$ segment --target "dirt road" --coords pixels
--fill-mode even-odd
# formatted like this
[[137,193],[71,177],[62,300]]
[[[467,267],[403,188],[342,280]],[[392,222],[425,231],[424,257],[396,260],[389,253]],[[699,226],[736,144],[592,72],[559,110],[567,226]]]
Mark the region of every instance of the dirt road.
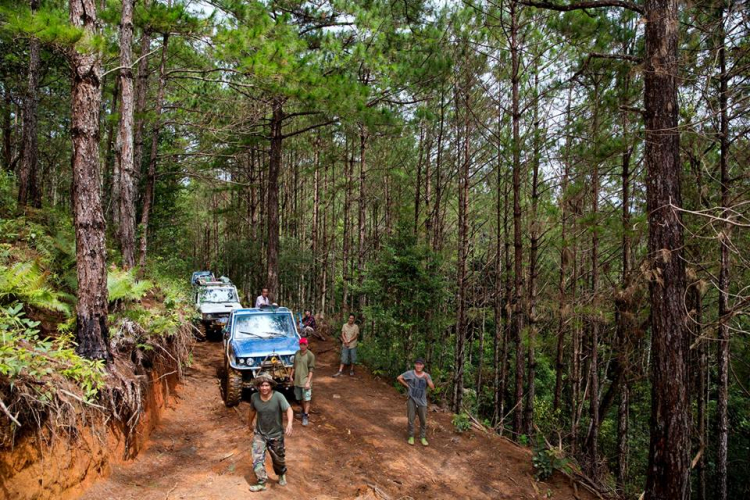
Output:
[[247,401],[236,408],[226,408],[222,402],[218,374],[222,363],[220,343],[197,343],[194,352],[194,362],[172,408],[166,411],[159,427],[152,435],[148,447],[131,463],[115,468],[109,478],[99,481],[83,495],[83,499],[204,499],[291,498],[311,499],[386,498],[463,498],[522,499],[543,498],[566,499],[576,498],[571,487],[558,477],[551,483],[533,483],[530,453],[499,438],[472,431],[460,435],[453,432],[449,414],[432,410],[429,415],[429,447],[408,446],[405,441],[405,399],[385,381],[379,380],[362,370],[354,377],[331,378],[339,361],[334,341],[313,342],[311,347],[318,357],[310,427],[303,427],[295,419],[294,435],[287,439],[288,486],[280,487],[270,471],[270,489],[261,493],[250,493],[248,487],[255,482],[251,461],[251,435],[246,425]]

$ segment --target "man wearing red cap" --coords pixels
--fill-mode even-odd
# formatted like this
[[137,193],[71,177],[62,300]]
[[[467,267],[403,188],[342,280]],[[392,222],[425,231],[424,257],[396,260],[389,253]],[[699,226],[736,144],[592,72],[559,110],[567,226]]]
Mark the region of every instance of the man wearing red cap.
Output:
[[301,338],[299,342],[300,348],[294,355],[294,362],[291,375],[293,380],[295,397],[302,407],[302,426],[308,426],[309,411],[312,393],[312,386],[311,386],[315,364],[315,356],[308,348],[308,338]]

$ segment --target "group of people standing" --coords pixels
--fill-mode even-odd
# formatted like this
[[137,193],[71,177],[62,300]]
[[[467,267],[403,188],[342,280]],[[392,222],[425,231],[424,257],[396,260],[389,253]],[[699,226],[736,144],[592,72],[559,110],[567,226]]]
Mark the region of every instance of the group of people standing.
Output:
[[[250,399],[249,425],[254,434],[252,445],[253,467],[258,483],[249,487],[252,492],[264,491],[267,487],[268,477],[265,467],[266,454],[270,455],[275,473],[279,478],[278,485],[283,486],[287,485],[284,437],[292,435],[294,414],[291,406],[283,394],[274,390],[276,382],[269,376],[261,373],[254,381],[257,391]],[[421,445],[428,446],[426,427],[427,411],[427,390],[435,388],[432,378],[425,370],[425,362],[421,358],[414,361],[414,369],[406,371],[397,377],[398,382],[407,389],[407,444],[414,445],[415,419],[419,417]],[[315,369],[315,356],[309,348],[308,337],[315,331],[315,321],[310,311],[306,311],[302,322],[299,349],[294,356],[294,362],[290,377],[293,383],[295,399],[300,403],[302,426],[308,426],[312,392],[312,382]],[[348,366],[351,378],[355,375],[354,367],[357,362],[357,347],[360,334],[355,315],[351,313],[341,329],[341,356],[339,369],[331,377],[339,377],[345,373],[344,369]],[[257,304],[268,298],[266,289],[256,301],[256,307],[262,307]],[[282,421],[285,416],[286,424]]]

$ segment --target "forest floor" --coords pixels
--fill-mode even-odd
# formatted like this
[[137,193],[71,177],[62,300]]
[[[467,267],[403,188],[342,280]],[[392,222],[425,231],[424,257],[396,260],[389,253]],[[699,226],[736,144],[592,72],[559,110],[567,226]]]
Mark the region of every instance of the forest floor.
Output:
[[223,366],[221,344],[208,342],[195,344],[193,363],[171,409],[165,410],[160,425],[153,433],[146,447],[133,462],[114,467],[110,476],[94,484],[81,498],[88,499],[243,499],[252,498],[354,499],[421,498],[523,499],[550,498],[557,499],[592,498],[581,489],[576,495],[568,480],[557,473],[549,483],[534,482],[530,452],[499,437],[472,430],[459,434],[454,432],[449,413],[432,407],[428,417],[430,447],[407,445],[405,399],[385,381],[373,376],[360,366],[356,377],[331,378],[338,365],[338,350],[336,341],[321,342],[313,340],[310,347],[317,356],[317,370],[313,385],[313,406],[308,428],[300,425],[298,404],[294,404],[296,417],[293,436],[287,438],[288,486],[280,487],[271,471],[268,491],[252,494],[248,488],[255,483],[251,454],[251,435],[247,425],[247,400],[235,408],[226,408],[221,400],[219,375]]

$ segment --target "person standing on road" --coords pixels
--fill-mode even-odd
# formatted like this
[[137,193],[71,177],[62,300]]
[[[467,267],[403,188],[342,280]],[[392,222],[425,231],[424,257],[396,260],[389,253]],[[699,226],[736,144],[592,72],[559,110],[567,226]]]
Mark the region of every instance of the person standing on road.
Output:
[[425,363],[423,359],[419,358],[414,362],[414,369],[406,372],[397,377],[398,382],[408,389],[407,410],[408,426],[407,430],[408,434],[408,444],[414,445],[414,426],[415,416],[418,415],[420,422],[420,440],[422,445],[428,446],[428,442],[426,438],[427,398],[427,388],[434,389],[435,387],[430,374],[424,371]]
[[269,307],[271,305],[268,296],[269,292],[267,288],[263,288],[261,294],[256,299],[255,304],[255,308]]
[[356,363],[356,355],[357,341],[359,334],[359,328],[355,321],[355,314],[350,314],[348,318],[348,322],[342,326],[341,335],[342,348],[341,349],[341,363],[338,372],[332,376],[337,377],[341,376],[345,366],[349,364],[350,368],[349,376],[354,376],[354,366]]
[[[250,487],[251,492],[265,491],[268,477],[265,468],[266,451],[270,454],[272,460],[274,472],[279,476],[279,486],[285,486],[287,469],[285,459],[284,435],[291,436],[293,431],[293,411],[286,399],[281,393],[274,391],[275,382],[268,374],[260,374],[255,378],[254,383],[258,391],[251,397],[248,423],[254,433],[252,445],[253,468],[258,482]],[[286,412],[287,424],[284,429],[282,422],[282,416]]]
[[315,356],[308,348],[308,338],[301,338],[299,342],[299,349],[294,355],[294,362],[291,375],[289,376],[293,379],[295,397],[302,407],[302,425],[307,427],[309,420],[309,411],[311,402],[312,390],[311,384],[315,367]]

